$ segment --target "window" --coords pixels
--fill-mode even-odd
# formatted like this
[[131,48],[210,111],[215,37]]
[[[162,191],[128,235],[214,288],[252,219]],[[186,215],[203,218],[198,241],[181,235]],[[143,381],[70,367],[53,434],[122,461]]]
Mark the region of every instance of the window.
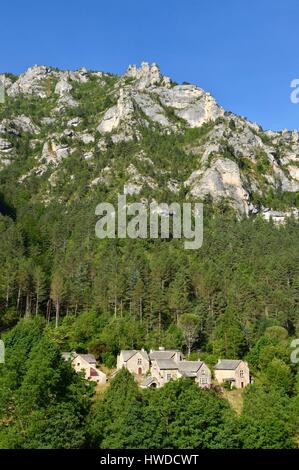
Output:
[[140,358],[138,358],[137,363],[137,365],[142,365],[142,359]]
[[244,370],[240,370],[240,378],[243,378],[244,376]]
[[171,380],[172,377],[171,374],[167,374],[166,378],[167,378],[168,381]]
[[203,369],[201,373],[203,375],[207,374],[205,373],[207,372]]
[[200,384],[204,385],[207,384],[207,378],[205,377],[201,377],[200,380]]

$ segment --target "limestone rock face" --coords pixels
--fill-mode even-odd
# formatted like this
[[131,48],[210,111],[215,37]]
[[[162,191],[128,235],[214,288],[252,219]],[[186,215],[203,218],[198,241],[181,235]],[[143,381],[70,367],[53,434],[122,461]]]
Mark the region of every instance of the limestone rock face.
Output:
[[[128,84],[123,81],[120,86],[119,94],[119,98],[116,106],[111,107],[105,114],[98,128],[99,132],[108,133],[115,131],[119,128],[120,124],[126,122],[130,125],[135,113],[135,118],[139,109],[148,119],[149,123],[157,123],[168,131],[174,131],[178,129],[178,123],[170,122],[169,115],[172,113],[180,119],[184,121],[188,127],[198,127],[207,122],[223,115],[224,111],[209,94],[197,87],[192,85],[180,85],[172,86],[171,81],[168,77],[163,77],[156,64],[150,65],[144,62],[139,69],[134,65],[129,67],[124,76],[133,80]],[[139,119],[138,124],[149,125],[146,121],[140,122]]]
[[288,170],[290,174],[291,177],[298,182],[299,182],[299,167],[297,166],[290,165],[289,167],[288,165]]
[[72,97],[71,92],[73,88],[73,87],[69,81],[68,76],[69,78],[69,73],[65,73],[60,79],[57,83],[55,89],[55,93],[60,96],[59,97],[57,111],[61,111],[64,107],[68,107],[73,108],[77,106],[77,101]]
[[147,117],[154,122],[156,122],[165,127],[171,126],[171,124],[167,117],[166,117],[164,109],[157,103],[152,99],[150,95],[142,94],[134,94],[134,101],[140,108]]
[[0,138],[0,170],[5,167],[11,164],[13,157],[13,145],[8,140]]
[[243,214],[248,214],[249,210],[249,196],[243,187],[239,168],[237,164],[231,160],[220,158],[214,162],[212,166],[205,171],[201,171],[199,170],[191,175],[189,179],[185,183],[185,187],[190,188],[190,193],[196,197],[203,198],[207,195],[211,195],[216,200],[223,198],[228,199],[238,211]]
[[125,76],[132,78],[136,80],[136,88],[139,90],[143,90],[148,87],[160,83],[163,79],[159,69],[155,63],[151,64],[147,63],[148,62],[143,62],[140,68],[136,67],[136,65],[130,65],[127,70]]
[[35,134],[39,133],[40,130],[38,126],[36,126],[30,118],[24,115],[20,115],[12,119],[4,119],[0,124],[0,134],[8,134],[17,136],[22,133]]
[[48,79],[53,79],[58,80],[56,85],[55,92],[62,97],[64,101],[68,101],[68,106],[71,106],[70,92],[72,87],[69,81],[76,81],[81,83],[85,83],[89,80],[88,71],[84,68],[77,71],[72,71],[62,72],[47,66],[41,66],[35,65],[19,76],[19,77],[14,83],[5,76],[5,87],[8,96],[15,97],[20,94],[29,95],[34,95],[44,99],[48,97],[51,92],[51,90],[47,88],[47,83]]
[[55,93],[61,96],[65,95],[70,93],[73,87],[72,86],[68,81],[66,77],[64,77],[58,81],[55,88]]
[[59,144],[52,140],[45,142],[44,147],[43,145],[42,155],[40,161],[43,164],[53,164],[56,166],[60,163],[62,159],[67,157],[69,155],[69,151],[68,147],[63,145]]
[[25,73],[21,74],[17,81],[12,84],[7,90],[7,95],[14,97],[20,94],[24,94],[35,95],[41,98],[47,98],[48,94],[45,84],[45,80],[49,78],[58,75],[50,67],[44,66],[35,66],[28,69]]
[[6,151],[10,151],[13,147],[13,145],[8,141],[4,139],[0,139],[0,150],[1,152]]
[[214,120],[224,114],[224,110],[216,104],[216,101],[208,94],[198,87],[191,85],[178,85],[171,88],[159,87],[151,90],[152,92],[157,94],[164,105],[174,109],[175,114],[186,121],[190,127],[197,127],[210,120]]
[[[20,184],[33,175],[49,174],[48,201],[52,188],[60,189],[59,178],[69,181],[77,176],[66,174],[72,167],[80,169],[80,165],[66,165],[64,160],[73,155],[86,167],[86,187],[93,190],[102,185],[130,195],[139,194],[154,198],[168,191],[174,194],[182,191],[187,198],[201,200],[209,194],[215,202],[223,198],[242,215],[261,213],[265,218],[279,220],[285,216],[263,206],[261,201],[268,200],[267,195],[284,192],[295,193],[299,191],[299,131],[264,131],[258,124],[250,122],[245,118],[224,111],[211,95],[196,85],[175,83],[161,73],[157,65],[143,62],[140,67],[131,65],[123,75],[118,76],[101,72],[91,72],[83,68],[76,71],[62,71],[46,66],[34,66],[19,76],[0,75],[0,79],[5,85],[7,96],[13,105],[0,119],[0,171],[24,158],[29,167],[26,174],[19,177]],[[25,111],[18,111],[18,101],[14,102],[14,98],[25,99],[26,106],[32,100],[34,105],[24,107]],[[114,147],[122,142],[122,146],[114,152]],[[93,105],[87,108],[84,98]],[[133,154],[123,155],[124,148]],[[159,144],[156,149],[154,140],[156,136]],[[153,147],[148,139],[153,139]],[[42,104],[36,97],[43,99]]]
[[13,81],[8,77],[4,74],[0,74],[0,84],[2,87],[3,85],[5,89],[7,89],[12,86]]
[[105,113],[101,122],[97,129],[100,132],[107,133],[111,132],[118,127],[120,123],[126,120],[131,120],[133,116],[134,112],[134,104],[129,93],[121,89],[120,96],[116,105],[107,110],[107,112]]

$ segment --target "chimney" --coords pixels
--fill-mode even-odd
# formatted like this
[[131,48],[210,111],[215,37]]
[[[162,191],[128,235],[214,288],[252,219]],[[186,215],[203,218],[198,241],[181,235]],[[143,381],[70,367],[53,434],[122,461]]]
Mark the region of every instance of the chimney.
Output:
[[165,348],[162,346],[160,346],[159,349],[159,351],[165,351]]

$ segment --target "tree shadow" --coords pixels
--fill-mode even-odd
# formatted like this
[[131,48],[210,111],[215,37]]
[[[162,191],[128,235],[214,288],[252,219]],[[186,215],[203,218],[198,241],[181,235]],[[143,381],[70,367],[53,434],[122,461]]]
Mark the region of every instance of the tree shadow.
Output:
[[14,220],[16,219],[16,209],[10,205],[6,202],[3,193],[0,193],[0,213],[5,216],[8,216]]

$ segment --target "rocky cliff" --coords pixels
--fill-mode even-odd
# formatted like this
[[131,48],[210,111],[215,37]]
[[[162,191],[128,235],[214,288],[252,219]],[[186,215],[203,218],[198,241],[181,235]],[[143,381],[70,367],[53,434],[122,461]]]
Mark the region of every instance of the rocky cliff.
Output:
[[[174,83],[170,78],[162,75],[156,64],[142,63],[140,67],[130,66],[122,76],[84,70],[62,71],[47,66],[34,66],[18,77],[10,74],[0,75],[5,84],[6,98],[5,104],[0,104],[0,177],[14,172],[18,188],[35,183],[36,196],[45,204],[57,197],[70,201],[74,199],[78,185],[82,184],[87,192],[101,190],[122,191],[148,198],[161,197],[166,192],[203,201],[207,196],[217,202],[225,200],[240,214],[255,214],[262,212],[268,219],[272,215],[278,219],[285,216],[282,211],[274,212],[278,208],[296,214],[297,193],[299,189],[299,132],[286,130],[281,132],[265,131],[258,125],[224,110],[209,93],[195,85]],[[65,195],[64,187],[70,187]]]

